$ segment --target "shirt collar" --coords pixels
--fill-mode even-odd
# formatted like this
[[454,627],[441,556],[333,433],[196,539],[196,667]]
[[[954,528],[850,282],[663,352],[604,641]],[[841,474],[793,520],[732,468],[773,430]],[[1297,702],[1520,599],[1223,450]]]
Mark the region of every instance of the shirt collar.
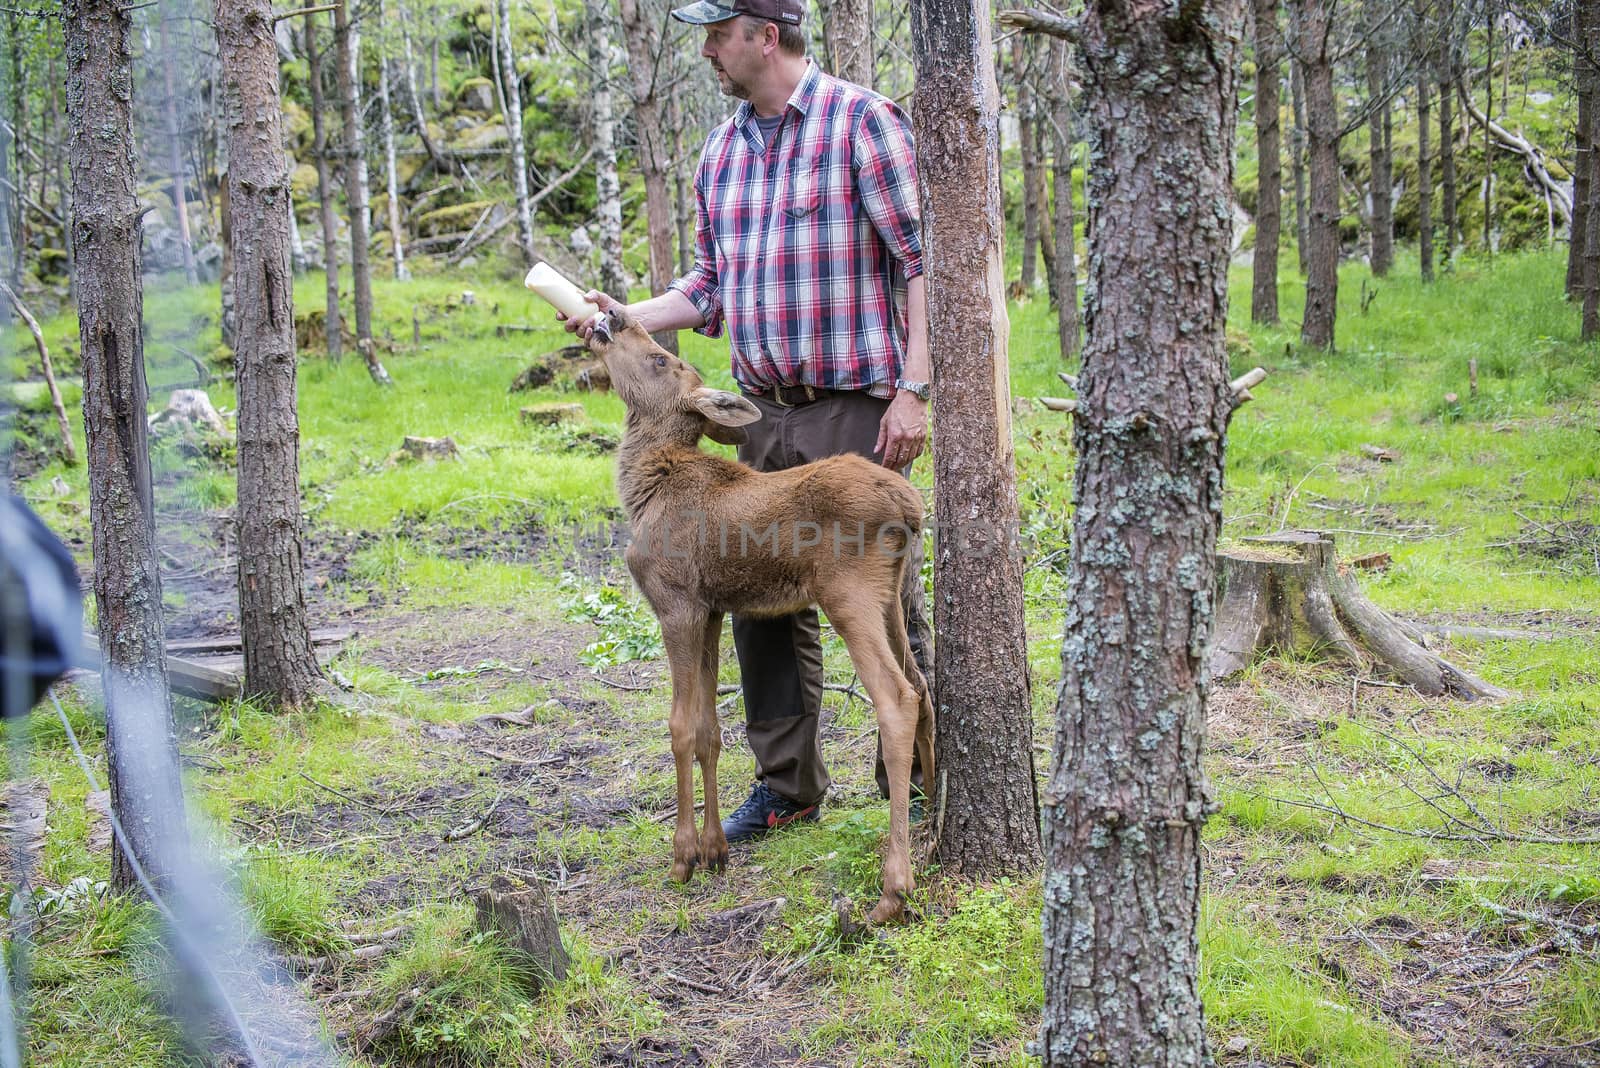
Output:
[[[821,71],[815,60],[808,57],[805,72],[786,103],[785,110],[792,107],[803,116],[807,113],[821,77]],[[755,116],[753,105],[747,100],[742,101],[735,113],[733,124],[736,129],[741,128]]]

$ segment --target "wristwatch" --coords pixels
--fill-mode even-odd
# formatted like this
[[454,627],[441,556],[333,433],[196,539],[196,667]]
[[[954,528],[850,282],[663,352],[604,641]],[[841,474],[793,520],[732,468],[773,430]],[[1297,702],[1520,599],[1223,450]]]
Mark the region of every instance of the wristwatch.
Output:
[[897,378],[892,385],[897,390],[903,390],[911,393],[925,403],[929,402],[931,395],[931,383]]

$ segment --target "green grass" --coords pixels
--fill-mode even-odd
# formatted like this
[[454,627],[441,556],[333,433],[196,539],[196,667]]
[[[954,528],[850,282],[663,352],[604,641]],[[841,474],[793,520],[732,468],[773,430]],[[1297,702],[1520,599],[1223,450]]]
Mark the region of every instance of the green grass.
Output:
[[[724,875],[678,887],[665,881],[674,786],[666,742],[667,693],[652,620],[616,565],[581,546],[619,521],[609,458],[517,421],[522,404],[577,399],[597,430],[618,434],[623,410],[610,395],[506,392],[527,359],[567,340],[557,329],[496,337],[495,324],[533,322],[543,314],[510,277],[378,282],[379,333],[398,340],[383,357],[397,385],[377,390],[358,360],[301,359],[302,468],[309,547],[343,555],[331,603],[402,623],[349,645],[332,665],[352,689],[336,702],[284,717],[245,702],[213,710],[179,703],[189,790],[259,928],[287,952],[314,955],[348,946],[352,930],[406,929],[393,954],[335,979],[370,1020],[415,987],[430,994],[369,1056],[370,1064],[595,1064],[616,1047],[718,1043],[742,1026],[765,1027],[782,1055],[858,1064],[1025,1064],[1043,996],[1037,881],[978,886],[922,872],[915,924],[861,941],[840,930],[834,900],[874,898],[885,814],[871,784],[870,711],[829,694],[842,742],[828,753],[840,791],[819,825],[761,842]],[[1236,373],[1260,363],[1272,374],[1235,418],[1228,445],[1226,539],[1302,524],[1340,528],[1340,552],[1390,551],[1394,565],[1361,583],[1387,609],[1563,631],[1550,641],[1451,641],[1449,656],[1515,695],[1496,707],[1418,701],[1376,686],[1352,693],[1345,673],[1305,658],[1256,665],[1233,692],[1258,717],[1242,726],[1214,723],[1210,771],[1222,809],[1208,827],[1200,976],[1215,1047],[1239,1037],[1271,1064],[1434,1065],[1427,1041],[1377,1010],[1376,992],[1412,977],[1350,935],[1388,916],[1501,953],[1514,939],[1483,901],[1562,916],[1600,901],[1592,846],[1434,841],[1443,818],[1409,791],[1430,784],[1422,759],[1461,793],[1439,802],[1466,819],[1465,799],[1512,836],[1591,835],[1600,754],[1595,631],[1564,633],[1564,616],[1593,617],[1600,577],[1579,553],[1550,557],[1515,550],[1541,524],[1600,519],[1600,451],[1593,443],[1600,367],[1559,294],[1564,263],[1552,253],[1466,262],[1430,287],[1405,255],[1364,316],[1356,305],[1365,269],[1345,267],[1337,352],[1306,352],[1297,345],[1298,280],[1284,277],[1282,328],[1248,325],[1247,272],[1235,272],[1231,350]],[[39,1064],[183,1064],[180,1040],[158,1008],[160,963],[145,909],[91,892],[109,865],[88,847],[87,791],[52,712],[29,720],[35,772],[50,785],[50,832],[38,877],[66,911],[39,934],[32,1055]],[[540,738],[599,742],[572,762],[592,777],[516,843],[518,864],[549,872],[559,862],[615,906],[596,916],[560,896],[575,965],[568,981],[530,1000],[515,955],[475,931],[463,891],[504,860],[487,834],[421,852],[501,790],[473,753],[424,732],[531,707]],[[1029,408],[1017,418],[1019,498],[1030,557],[1026,611],[1038,741],[1051,740],[1071,511],[1071,427],[1065,417]],[[786,901],[754,949],[805,993],[805,1005],[740,1003],[716,1035],[678,1022],[683,993],[614,952],[691,938],[705,913],[779,895]],[[165,530],[206,550],[214,515],[233,503],[228,455],[157,453],[157,509]],[[1554,1044],[1593,1037],[1600,987],[1592,958],[1577,954],[1541,970],[1523,1020]],[[147,302],[153,382],[193,375],[171,346],[213,352],[215,290],[153,289]],[[1054,312],[1039,298],[1012,308],[1012,388],[1019,398],[1059,393]],[[87,534],[85,473],[53,464],[19,487],[58,530]],[[737,706],[720,774],[725,799],[736,804],[755,769],[737,737]],[[453,436],[460,458],[423,464],[395,457],[405,435]],[[714,382],[728,382],[721,344],[685,335],[685,354]],[[103,753],[103,733],[88,708],[71,700],[67,713],[92,754]],[[1373,831],[1285,801],[1337,806],[1412,835]],[[44,325],[71,376],[74,323],[59,315]],[[582,802],[611,790],[631,808],[588,820]],[[1384,941],[1385,953],[1427,963],[1443,952]],[[461,799],[429,809],[411,800],[446,785]],[[830,639],[829,678],[849,680],[848,658]],[[300,307],[320,307],[321,280],[299,282]],[[1360,459],[1365,442],[1399,453],[1390,465]],[[627,682],[639,670],[650,691],[620,691],[591,677]],[[397,665],[384,646],[399,639],[422,651]],[[651,967],[690,967],[700,949]],[[220,381],[209,392],[223,410],[234,400]],[[421,347],[410,345],[413,306],[423,327]],[[402,879],[399,902],[372,894]],[[545,786],[508,791],[535,801]]]

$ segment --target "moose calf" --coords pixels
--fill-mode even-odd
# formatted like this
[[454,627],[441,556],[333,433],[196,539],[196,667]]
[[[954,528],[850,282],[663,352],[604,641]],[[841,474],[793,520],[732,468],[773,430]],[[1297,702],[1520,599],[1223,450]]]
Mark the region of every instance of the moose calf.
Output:
[[[631,522],[632,540],[624,559],[658,618],[670,664],[672,688],[670,731],[678,785],[672,877],[687,882],[697,865],[721,872],[729,856],[718,807],[716,768],[721,746],[714,704],[723,613],[779,617],[816,604],[838,632],[874,704],[890,786],[890,838],[882,872],[882,895],[870,918],[878,924],[899,917],[913,884],[909,838],[909,801],[913,746],[928,783],[933,780],[933,715],[926,682],[911,656],[899,596],[909,540],[920,536],[924,504],[905,479],[857,455],[839,456],[778,472],[762,473],[698,449],[702,434],[729,445],[744,440],[742,427],[760,418],[759,409],[738,394],[707,388],[692,367],[662,350],[622,309],[612,309],[608,328],[596,329],[589,342],[628,409],[618,460],[618,490]],[[700,764],[705,796],[704,823],[697,836],[694,821],[693,762]]]

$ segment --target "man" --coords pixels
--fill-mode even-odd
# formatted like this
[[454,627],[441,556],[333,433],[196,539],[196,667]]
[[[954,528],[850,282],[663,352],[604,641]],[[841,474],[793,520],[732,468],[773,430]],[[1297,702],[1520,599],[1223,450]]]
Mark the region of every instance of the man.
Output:
[[[738,457],[757,470],[777,470],[852,451],[903,473],[925,447],[930,379],[915,160],[907,117],[891,100],[827,75],[805,55],[804,0],[704,0],[674,10],[673,18],[705,27],[702,55],[710,61],[723,92],[742,101],[734,115],[709,134],[696,175],[697,230],[695,267],[660,296],[627,307],[649,332],[692,328],[710,337],[730,334],[734,378],[762,413]],[[814,821],[829,781],[817,733],[824,679],[818,616],[810,611],[777,619],[734,618],[732,626],[747,708],[747,732],[760,778],[748,800],[722,823],[729,842],[749,839],[794,821]],[[927,678],[931,671],[917,544],[910,559],[902,597],[913,653]],[[617,302],[593,291],[587,297],[605,311]],[[880,745],[877,782],[888,796]],[[587,338],[593,321],[567,325]]]

